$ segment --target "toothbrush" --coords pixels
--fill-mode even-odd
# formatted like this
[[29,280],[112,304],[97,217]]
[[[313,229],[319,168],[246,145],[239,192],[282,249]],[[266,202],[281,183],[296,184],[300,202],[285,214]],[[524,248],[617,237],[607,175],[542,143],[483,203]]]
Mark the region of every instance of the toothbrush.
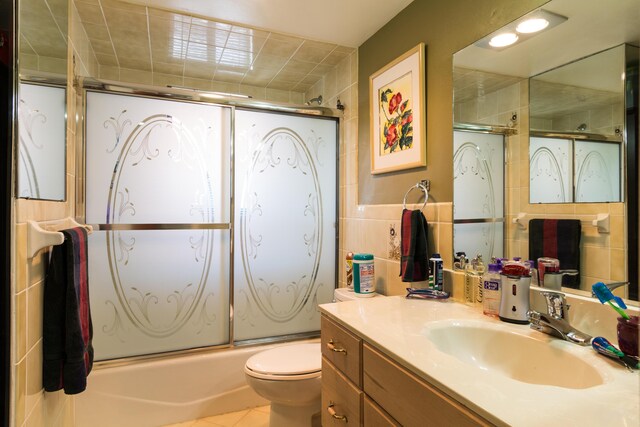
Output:
[[625,354],[614,346],[604,337],[594,337],[591,342],[592,346],[598,353],[614,359],[626,367],[630,370],[635,369],[640,369],[640,361],[636,358]]
[[449,293],[447,292],[430,289],[406,288],[407,292],[408,290],[407,298],[424,299],[445,299],[449,297]]
[[[627,308],[623,300],[619,296],[614,296],[609,288],[602,282],[597,282],[592,287],[592,292],[600,301],[603,304],[607,303],[624,318],[628,320],[630,317],[622,310]],[[613,300],[616,302],[617,306],[610,301]]]

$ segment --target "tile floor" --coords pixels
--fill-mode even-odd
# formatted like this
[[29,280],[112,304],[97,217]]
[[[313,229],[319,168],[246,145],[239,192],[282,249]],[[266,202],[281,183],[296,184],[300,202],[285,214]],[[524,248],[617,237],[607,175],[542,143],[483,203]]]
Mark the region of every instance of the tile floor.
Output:
[[269,423],[269,406],[265,406],[224,414],[208,417],[166,426],[167,427],[268,427]]

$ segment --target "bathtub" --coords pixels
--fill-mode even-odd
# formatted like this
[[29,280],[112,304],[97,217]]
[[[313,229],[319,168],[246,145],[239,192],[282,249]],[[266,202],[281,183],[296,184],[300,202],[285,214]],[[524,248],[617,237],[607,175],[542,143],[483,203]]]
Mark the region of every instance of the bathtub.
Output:
[[[257,395],[246,383],[243,369],[247,359],[255,353],[289,343],[222,350],[151,361],[140,362],[129,365],[96,369],[89,375],[87,390],[75,397],[75,419],[77,427],[152,427],[181,422],[268,404],[266,400]],[[305,342],[320,342],[316,339]]]

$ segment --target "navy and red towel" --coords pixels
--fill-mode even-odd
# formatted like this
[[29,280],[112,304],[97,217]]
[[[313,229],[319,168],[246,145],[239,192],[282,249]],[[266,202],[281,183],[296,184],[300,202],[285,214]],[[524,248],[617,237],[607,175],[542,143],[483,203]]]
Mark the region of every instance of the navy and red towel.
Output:
[[[579,220],[571,219],[533,219],[529,221],[529,258],[535,261],[541,257],[547,257],[559,259],[561,270],[580,270],[580,252],[581,224]],[[575,288],[579,288],[580,280],[580,276],[564,276],[562,286]]]
[[92,338],[93,334],[89,301],[87,254],[87,231],[81,227],[63,230],[64,243],[53,248],[45,282],[43,324],[43,384],[45,391],[51,392],[63,389],[66,394],[76,394],[85,390],[87,377],[91,371],[93,360]]
[[411,282],[424,281],[428,280],[429,271],[428,268],[428,247],[427,243],[428,229],[427,222],[421,210],[411,210],[403,209],[401,223],[401,270],[400,274],[403,282]]

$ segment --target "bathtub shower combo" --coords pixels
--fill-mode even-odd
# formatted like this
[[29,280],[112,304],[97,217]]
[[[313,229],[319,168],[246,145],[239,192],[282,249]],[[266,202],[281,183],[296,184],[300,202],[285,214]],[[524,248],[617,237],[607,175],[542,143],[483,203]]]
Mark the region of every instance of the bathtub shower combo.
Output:
[[[250,108],[127,94],[90,89],[85,92],[84,203],[86,222],[95,226],[89,242],[89,276],[96,359],[106,361],[90,377],[88,390],[76,400],[77,425],[159,425],[226,412],[266,403],[247,387],[243,371],[244,362],[253,354],[268,347],[247,347],[242,344],[263,343],[276,347],[278,341],[308,337],[320,330],[317,304],[331,301],[336,277],[336,200],[337,122],[335,118],[268,111]],[[223,349],[227,351],[186,351],[193,349]],[[163,353],[168,357],[147,357]]]

